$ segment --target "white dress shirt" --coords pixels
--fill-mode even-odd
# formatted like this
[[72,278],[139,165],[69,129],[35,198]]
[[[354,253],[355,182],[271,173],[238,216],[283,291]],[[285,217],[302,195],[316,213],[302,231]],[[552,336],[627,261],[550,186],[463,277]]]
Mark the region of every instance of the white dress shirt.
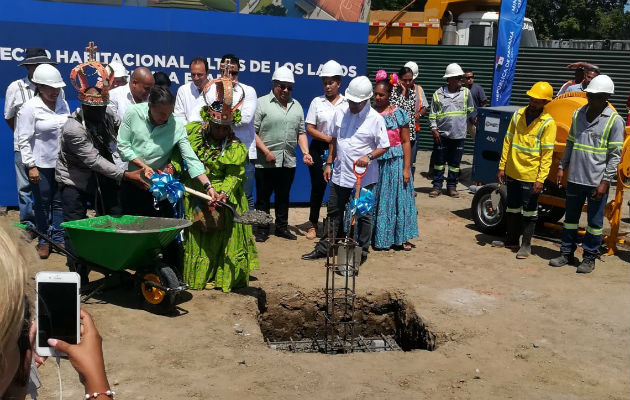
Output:
[[[258,103],[257,94],[254,88],[238,81],[238,85],[235,85],[233,94],[234,103],[240,101],[244,92],[245,98],[243,103],[239,108],[241,112],[242,119],[239,123],[232,126],[235,134],[248,150],[249,160],[255,160],[257,157],[257,153],[255,141],[255,136],[254,119]],[[206,94],[206,96],[209,105],[216,100],[216,85],[212,85]],[[201,102],[203,103],[199,108],[197,114],[200,120],[199,112],[205,102]]]
[[69,115],[69,107],[66,101],[59,95],[56,102],[55,111],[48,108],[40,97],[36,96],[24,103],[17,115],[16,129],[15,134],[18,138],[18,144],[23,164],[28,167],[55,168],[59,149],[59,138],[63,127]]
[[136,104],[136,102],[131,93],[130,88],[130,83],[113,89],[109,93],[109,103],[107,106],[107,112],[114,117],[118,125],[122,121],[125,113],[129,106]]
[[188,84],[180,86],[177,92],[174,111],[174,115],[182,121],[184,125],[194,121],[201,121],[200,111],[204,104],[204,100],[202,94],[194,83],[192,81]]
[[[18,112],[23,104],[35,96],[36,85],[29,80],[27,76],[12,82],[8,87],[6,91],[5,99],[4,116],[6,120],[16,117]],[[19,151],[17,135],[14,133],[14,151]],[[65,94],[62,88],[60,94],[61,98],[65,100]]]
[[[353,171],[353,162],[378,148],[389,148],[390,145],[384,118],[367,103],[358,115],[351,113],[349,109],[336,112],[331,136],[337,139],[337,160],[335,160],[332,182],[339,186],[349,188],[354,187],[356,183],[356,177]],[[379,171],[378,164],[375,160],[369,163],[367,174],[362,178],[361,187],[378,182]],[[364,168],[357,168],[360,173]]]
[[333,121],[337,110],[344,112],[348,110],[348,102],[341,94],[335,104],[331,103],[326,97],[327,96],[323,95],[313,99],[308,110],[305,121],[308,124],[314,125],[316,129],[327,136],[331,135]]

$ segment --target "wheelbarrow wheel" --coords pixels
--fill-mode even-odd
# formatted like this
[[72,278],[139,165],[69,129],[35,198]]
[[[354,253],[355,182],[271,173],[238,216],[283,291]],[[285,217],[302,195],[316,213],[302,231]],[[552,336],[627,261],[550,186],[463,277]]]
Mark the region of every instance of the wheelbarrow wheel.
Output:
[[152,282],[168,288],[177,288],[179,285],[179,281],[175,273],[170,266],[163,264],[158,264],[151,270],[147,270],[141,273],[140,293],[144,301],[144,308],[148,311],[160,314],[166,314],[172,312],[175,305],[176,295],[175,291],[168,292],[145,284],[146,281]]
[[471,208],[474,222],[480,231],[487,234],[502,235],[505,233],[505,208],[507,193],[504,184],[499,188],[498,192],[499,197],[497,202],[497,183],[485,185],[477,190],[472,201]]

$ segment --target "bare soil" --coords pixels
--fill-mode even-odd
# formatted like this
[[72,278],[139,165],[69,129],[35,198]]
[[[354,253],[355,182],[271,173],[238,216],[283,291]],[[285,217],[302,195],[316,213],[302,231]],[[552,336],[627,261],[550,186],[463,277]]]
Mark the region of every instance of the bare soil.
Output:
[[[357,278],[357,293],[364,297],[401,295],[437,339],[436,350],[337,355],[283,353],[267,348],[259,324],[261,293],[278,304],[284,297],[288,314],[291,296],[321,291],[325,283],[324,261],[302,261],[299,255],[311,251],[315,243],[304,238],[308,209],[296,208],[290,210],[290,222],[299,239],[295,242],[273,236],[258,247],[261,269],[252,274],[251,287],[226,294],[216,290],[196,291],[183,298],[178,316],[155,315],[141,309],[131,284],[107,291],[83,306],[93,315],[102,336],[109,380],[119,399],[188,399],[192,398],[265,399],[628,399],[630,391],[630,249],[625,245],[615,256],[603,257],[592,274],[576,275],[574,267],[550,268],[547,261],[559,253],[559,231],[539,230],[533,242],[533,256],[519,261],[511,250],[491,248],[489,244],[495,238],[476,231],[469,210],[472,198],[460,184],[460,198],[428,197],[430,183],[418,173],[426,170],[429,154],[420,152],[416,176],[417,200],[420,235],[411,251],[373,251]],[[43,383],[40,399],[58,399],[57,378],[53,359],[40,368]],[[84,392],[69,362],[61,361],[64,398],[81,398]],[[31,266],[32,277],[39,270],[64,270],[64,259],[56,254]],[[628,208],[624,202],[623,214],[627,222]],[[469,168],[464,170],[463,182],[469,174]],[[625,221],[620,230],[630,229]],[[313,319],[304,320],[307,327]]]

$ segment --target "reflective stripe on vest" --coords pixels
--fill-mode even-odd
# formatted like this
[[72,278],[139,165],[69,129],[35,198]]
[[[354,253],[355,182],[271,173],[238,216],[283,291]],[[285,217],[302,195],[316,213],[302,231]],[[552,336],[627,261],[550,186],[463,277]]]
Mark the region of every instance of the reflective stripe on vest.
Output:
[[[608,142],[610,132],[614,123],[615,119],[619,117],[618,112],[613,112],[606,123],[602,132],[601,140],[599,146],[592,146],[575,142],[576,129],[576,124],[578,113],[584,106],[573,113],[572,124],[569,135],[567,140],[574,142],[573,149],[580,151],[595,154],[606,154],[609,148],[610,149],[621,147],[622,143],[618,142]],[[609,145],[613,143],[613,147]]]

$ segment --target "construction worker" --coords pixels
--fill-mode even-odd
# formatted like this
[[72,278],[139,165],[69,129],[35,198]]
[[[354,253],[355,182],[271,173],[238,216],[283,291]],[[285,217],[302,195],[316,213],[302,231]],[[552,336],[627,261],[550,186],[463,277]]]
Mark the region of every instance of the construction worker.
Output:
[[497,178],[499,184],[507,184],[506,231],[506,241],[492,241],[493,246],[498,247],[519,248],[519,238],[522,233],[522,241],[516,257],[520,259],[527,258],[531,252],[531,241],[537,220],[538,196],[542,192],[544,183],[548,175],[552,160],[556,130],[556,124],[552,117],[545,111],[544,106],[553,98],[553,87],[547,82],[537,82],[526,93],[529,97],[529,105],[520,109],[514,113],[503,141],[503,148]]
[[432,157],[434,164],[433,188],[429,194],[430,197],[438,197],[441,193],[446,165],[448,163],[447,194],[452,197],[459,197],[456,187],[460,169],[460,164],[463,153],[465,139],[467,131],[467,120],[475,110],[473,100],[468,88],[462,86],[464,72],[458,64],[452,63],[447,66],[443,77],[446,81],[447,85],[438,89],[433,95],[429,117],[434,140],[434,145]]
[[602,240],[602,231],[604,214],[610,182],[616,179],[618,165],[620,161],[624,137],[624,129],[623,118],[614,111],[607,101],[614,92],[614,82],[606,75],[600,75],[592,79],[586,90],[588,103],[574,112],[563,158],[559,167],[556,179],[559,186],[562,184],[565,170],[570,167],[567,178],[566,197],[566,211],[563,230],[560,256],[550,260],[549,265],[557,267],[576,263],[575,255],[578,224],[584,203],[587,200],[587,226],[582,245],[583,251],[583,260],[577,268],[577,273],[590,273],[595,267],[595,259],[598,255]]

